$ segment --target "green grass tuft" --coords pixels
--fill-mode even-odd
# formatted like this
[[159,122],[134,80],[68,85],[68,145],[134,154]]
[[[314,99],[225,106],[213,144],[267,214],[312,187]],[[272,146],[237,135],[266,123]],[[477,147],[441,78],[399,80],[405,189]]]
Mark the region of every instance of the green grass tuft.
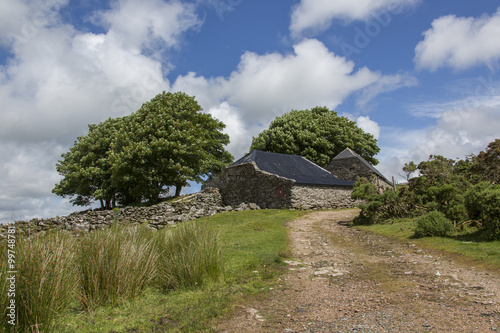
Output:
[[176,228],[169,230],[158,232],[158,239],[159,249],[161,254],[158,261],[158,285],[162,290],[167,291],[172,289],[196,287],[212,281],[216,281],[223,273],[223,259],[218,234],[215,230],[208,228],[206,224],[193,222],[181,224]]
[[77,260],[80,276],[80,288],[79,299],[84,309],[92,310],[99,306],[131,300],[139,296],[142,291],[155,276],[156,272],[156,264],[159,254],[156,244],[153,240],[153,231],[144,226],[126,227],[115,226],[105,230],[95,231],[82,239],[78,251]]
[[[76,267],[74,263],[74,252],[68,249],[74,248],[76,244],[75,240],[70,235],[63,233],[51,233],[46,235],[37,235],[27,239],[18,236],[15,248],[16,282],[15,289],[16,323],[14,327],[6,322],[5,304],[2,303],[2,325],[0,325],[0,332],[21,332],[42,331],[46,332],[57,331],[58,321],[58,316],[67,312],[72,301],[78,284]],[[4,260],[7,256],[7,250],[6,246],[0,246],[0,252],[3,264],[0,271],[0,280],[5,281],[9,270]],[[2,302],[6,302],[7,298],[6,288],[2,288],[0,295]]]

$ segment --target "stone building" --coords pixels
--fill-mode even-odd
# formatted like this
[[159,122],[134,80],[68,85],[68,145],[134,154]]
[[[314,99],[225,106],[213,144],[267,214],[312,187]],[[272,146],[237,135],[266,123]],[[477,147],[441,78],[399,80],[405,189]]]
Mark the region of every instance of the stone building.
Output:
[[349,148],[345,148],[340,154],[333,158],[327,168],[333,175],[341,179],[353,181],[354,182],[363,177],[369,180],[383,190],[393,187],[393,184],[381,173],[361,156]]
[[254,203],[263,208],[285,208],[308,209],[337,208],[351,207],[355,205],[355,201],[350,198],[354,182],[335,177],[330,172],[301,156],[266,152],[253,150],[217,175],[211,177],[203,187],[214,187],[219,188],[224,204],[234,206],[244,203]]

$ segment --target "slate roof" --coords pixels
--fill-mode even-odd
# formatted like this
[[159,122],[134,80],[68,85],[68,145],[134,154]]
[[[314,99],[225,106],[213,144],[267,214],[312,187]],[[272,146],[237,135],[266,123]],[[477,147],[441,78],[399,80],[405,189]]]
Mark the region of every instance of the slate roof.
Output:
[[254,161],[259,169],[282,177],[295,180],[298,185],[340,186],[353,187],[353,182],[337,178],[328,171],[299,155],[294,155],[275,153],[265,152],[257,150],[253,150],[231,165],[234,166]]
[[347,148],[343,150],[343,151],[333,158],[331,163],[336,160],[352,158],[355,158],[359,160],[364,164],[374,173],[380,177],[384,180],[389,184],[393,183],[390,181],[381,173],[374,167],[358,154],[349,148]]

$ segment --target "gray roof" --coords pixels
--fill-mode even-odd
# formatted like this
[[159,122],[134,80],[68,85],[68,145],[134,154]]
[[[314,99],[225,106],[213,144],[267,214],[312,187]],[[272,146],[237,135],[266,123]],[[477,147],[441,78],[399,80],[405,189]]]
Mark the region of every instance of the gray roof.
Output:
[[257,150],[253,150],[231,165],[232,166],[238,165],[251,162],[255,162],[259,169],[282,177],[295,180],[296,184],[303,185],[339,186],[353,187],[353,182],[337,178],[328,171],[299,155],[294,155],[266,152]]
[[332,159],[332,163],[335,160],[347,159],[351,158],[355,158],[359,160],[364,164],[374,173],[390,184],[392,184],[392,182],[390,181],[381,173],[361,156],[349,148],[346,148],[340,153]]

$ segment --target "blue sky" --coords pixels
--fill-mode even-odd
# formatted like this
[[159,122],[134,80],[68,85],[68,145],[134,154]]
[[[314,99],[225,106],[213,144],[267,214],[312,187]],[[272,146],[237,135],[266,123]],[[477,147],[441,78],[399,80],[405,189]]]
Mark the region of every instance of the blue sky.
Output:
[[196,97],[205,111],[226,123],[231,142],[228,148],[236,159],[248,152],[252,137],[267,127],[274,118],[290,110],[326,106],[357,122],[358,126],[378,137],[380,149],[378,169],[388,177],[399,178],[404,162],[426,160],[430,154],[440,154],[450,158],[461,158],[485,149],[488,143],[500,137],[500,79],[498,74],[500,54],[500,4],[490,0],[465,1],[385,0],[194,0],[190,1],[156,0],[79,1],[65,0],[32,1],[3,0],[0,5],[0,203],[0,221],[64,215],[79,209],[50,192],[59,179],[55,165],[61,154],[67,151],[77,136],[85,134],[88,124],[132,113],[161,91],[183,91]]

